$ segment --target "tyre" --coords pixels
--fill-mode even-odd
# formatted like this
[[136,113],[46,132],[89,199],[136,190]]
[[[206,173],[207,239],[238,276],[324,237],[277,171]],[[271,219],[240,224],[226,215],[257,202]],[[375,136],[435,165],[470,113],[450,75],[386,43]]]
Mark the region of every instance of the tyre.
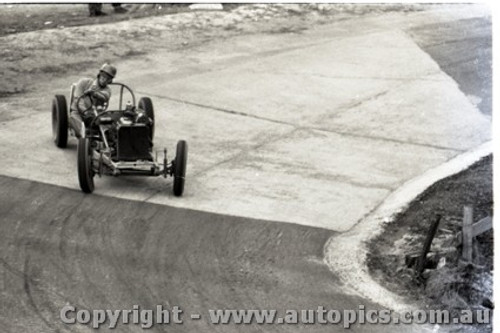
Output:
[[77,155],[78,174],[79,182],[82,191],[86,193],[92,193],[94,190],[94,172],[92,168],[92,152],[90,140],[87,138],[80,138],[78,142]]
[[63,95],[55,95],[52,104],[52,125],[53,139],[56,146],[60,148],[64,148],[67,146],[68,136],[68,117],[66,100]]
[[182,196],[184,189],[186,169],[187,159],[187,145],[186,141],[182,140],[177,143],[176,155],[174,162],[174,181],[173,192],[175,196]]
[[147,113],[146,114],[153,122],[151,126],[151,140],[153,140],[154,136],[155,122],[155,118],[153,105],[151,99],[147,97],[143,97],[139,100],[138,104],[138,108],[143,110]]

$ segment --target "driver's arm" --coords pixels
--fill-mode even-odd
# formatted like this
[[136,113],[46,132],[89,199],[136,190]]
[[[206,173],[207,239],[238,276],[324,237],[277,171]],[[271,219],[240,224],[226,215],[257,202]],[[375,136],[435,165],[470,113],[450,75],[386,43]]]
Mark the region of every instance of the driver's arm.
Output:
[[92,84],[92,80],[87,78],[82,78],[77,82],[75,86],[74,97],[71,109],[74,110],[78,110],[76,103],[79,97],[83,95],[91,85]]
[[92,93],[92,97],[96,98],[97,104],[103,104],[108,102],[110,98],[110,94],[111,95],[109,90],[103,89],[104,90],[93,91]]

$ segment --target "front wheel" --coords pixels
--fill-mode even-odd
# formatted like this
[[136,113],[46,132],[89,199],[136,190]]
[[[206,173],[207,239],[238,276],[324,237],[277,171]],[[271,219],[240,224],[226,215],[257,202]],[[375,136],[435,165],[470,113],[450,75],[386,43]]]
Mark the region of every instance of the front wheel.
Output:
[[173,192],[175,196],[182,196],[184,189],[186,169],[187,159],[187,145],[186,141],[182,140],[177,143],[176,155],[174,162],[174,181]]
[[67,146],[68,136],[68,117],[66,100],[63,95],[55,95],[52,104],[52,125],[53,139],[56,146],[60,148],[64,148]]
[[92,168],[92,150],[90,140],[87,138],[80,138],[78,142],[77,155],[78,173],[79,183],[82,191],[86,193],[92,193],[94,190],[94,172]]

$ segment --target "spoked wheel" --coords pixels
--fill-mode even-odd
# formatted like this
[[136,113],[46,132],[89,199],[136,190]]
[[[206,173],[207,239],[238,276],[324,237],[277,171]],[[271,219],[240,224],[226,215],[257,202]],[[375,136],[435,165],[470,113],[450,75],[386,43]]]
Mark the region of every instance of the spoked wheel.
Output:
[[93,180],[95,174],[92,168],[92,152],[91,143],[88,138],[80,138],[78,142],[77,155],[78,173],[79,183],[82,191],[86,193],[92,193],[94,190],[94,178]]
[[187,159],[187,145],[186,141],[182,140],[177,143],[176,155],[174,162],[174,168],[173,172],[174,176],[174,181],[173,192],[175,196],[182,196],[184,189],[185,179]]
[[154,136],[155,122],[155,118],[153,105],[151,99],[147,97],[143,97],[139,100],[138,104],[138,108],[143,110],[146,114],[153,122],[151,126],[151,140],[153,140]]
[[64,148],[67,146],[68,136],[68,117],[66,100],[63,95],[55,95],[52,104],[52,125],[53,139],[56,146],[60,148]]

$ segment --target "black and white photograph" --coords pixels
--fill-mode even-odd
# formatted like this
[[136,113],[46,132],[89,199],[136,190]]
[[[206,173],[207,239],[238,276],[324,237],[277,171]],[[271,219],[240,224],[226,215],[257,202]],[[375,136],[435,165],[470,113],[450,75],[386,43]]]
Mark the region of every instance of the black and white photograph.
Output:
[[396,3],[300,2],[97,3],[1,2],[0,15],[0,333],[127,332],[273,332],[335,333],[346,332],[488,333],[495,331],[494,319],[493,154],[494,150],[493,99],[493,6],[491,2]]

